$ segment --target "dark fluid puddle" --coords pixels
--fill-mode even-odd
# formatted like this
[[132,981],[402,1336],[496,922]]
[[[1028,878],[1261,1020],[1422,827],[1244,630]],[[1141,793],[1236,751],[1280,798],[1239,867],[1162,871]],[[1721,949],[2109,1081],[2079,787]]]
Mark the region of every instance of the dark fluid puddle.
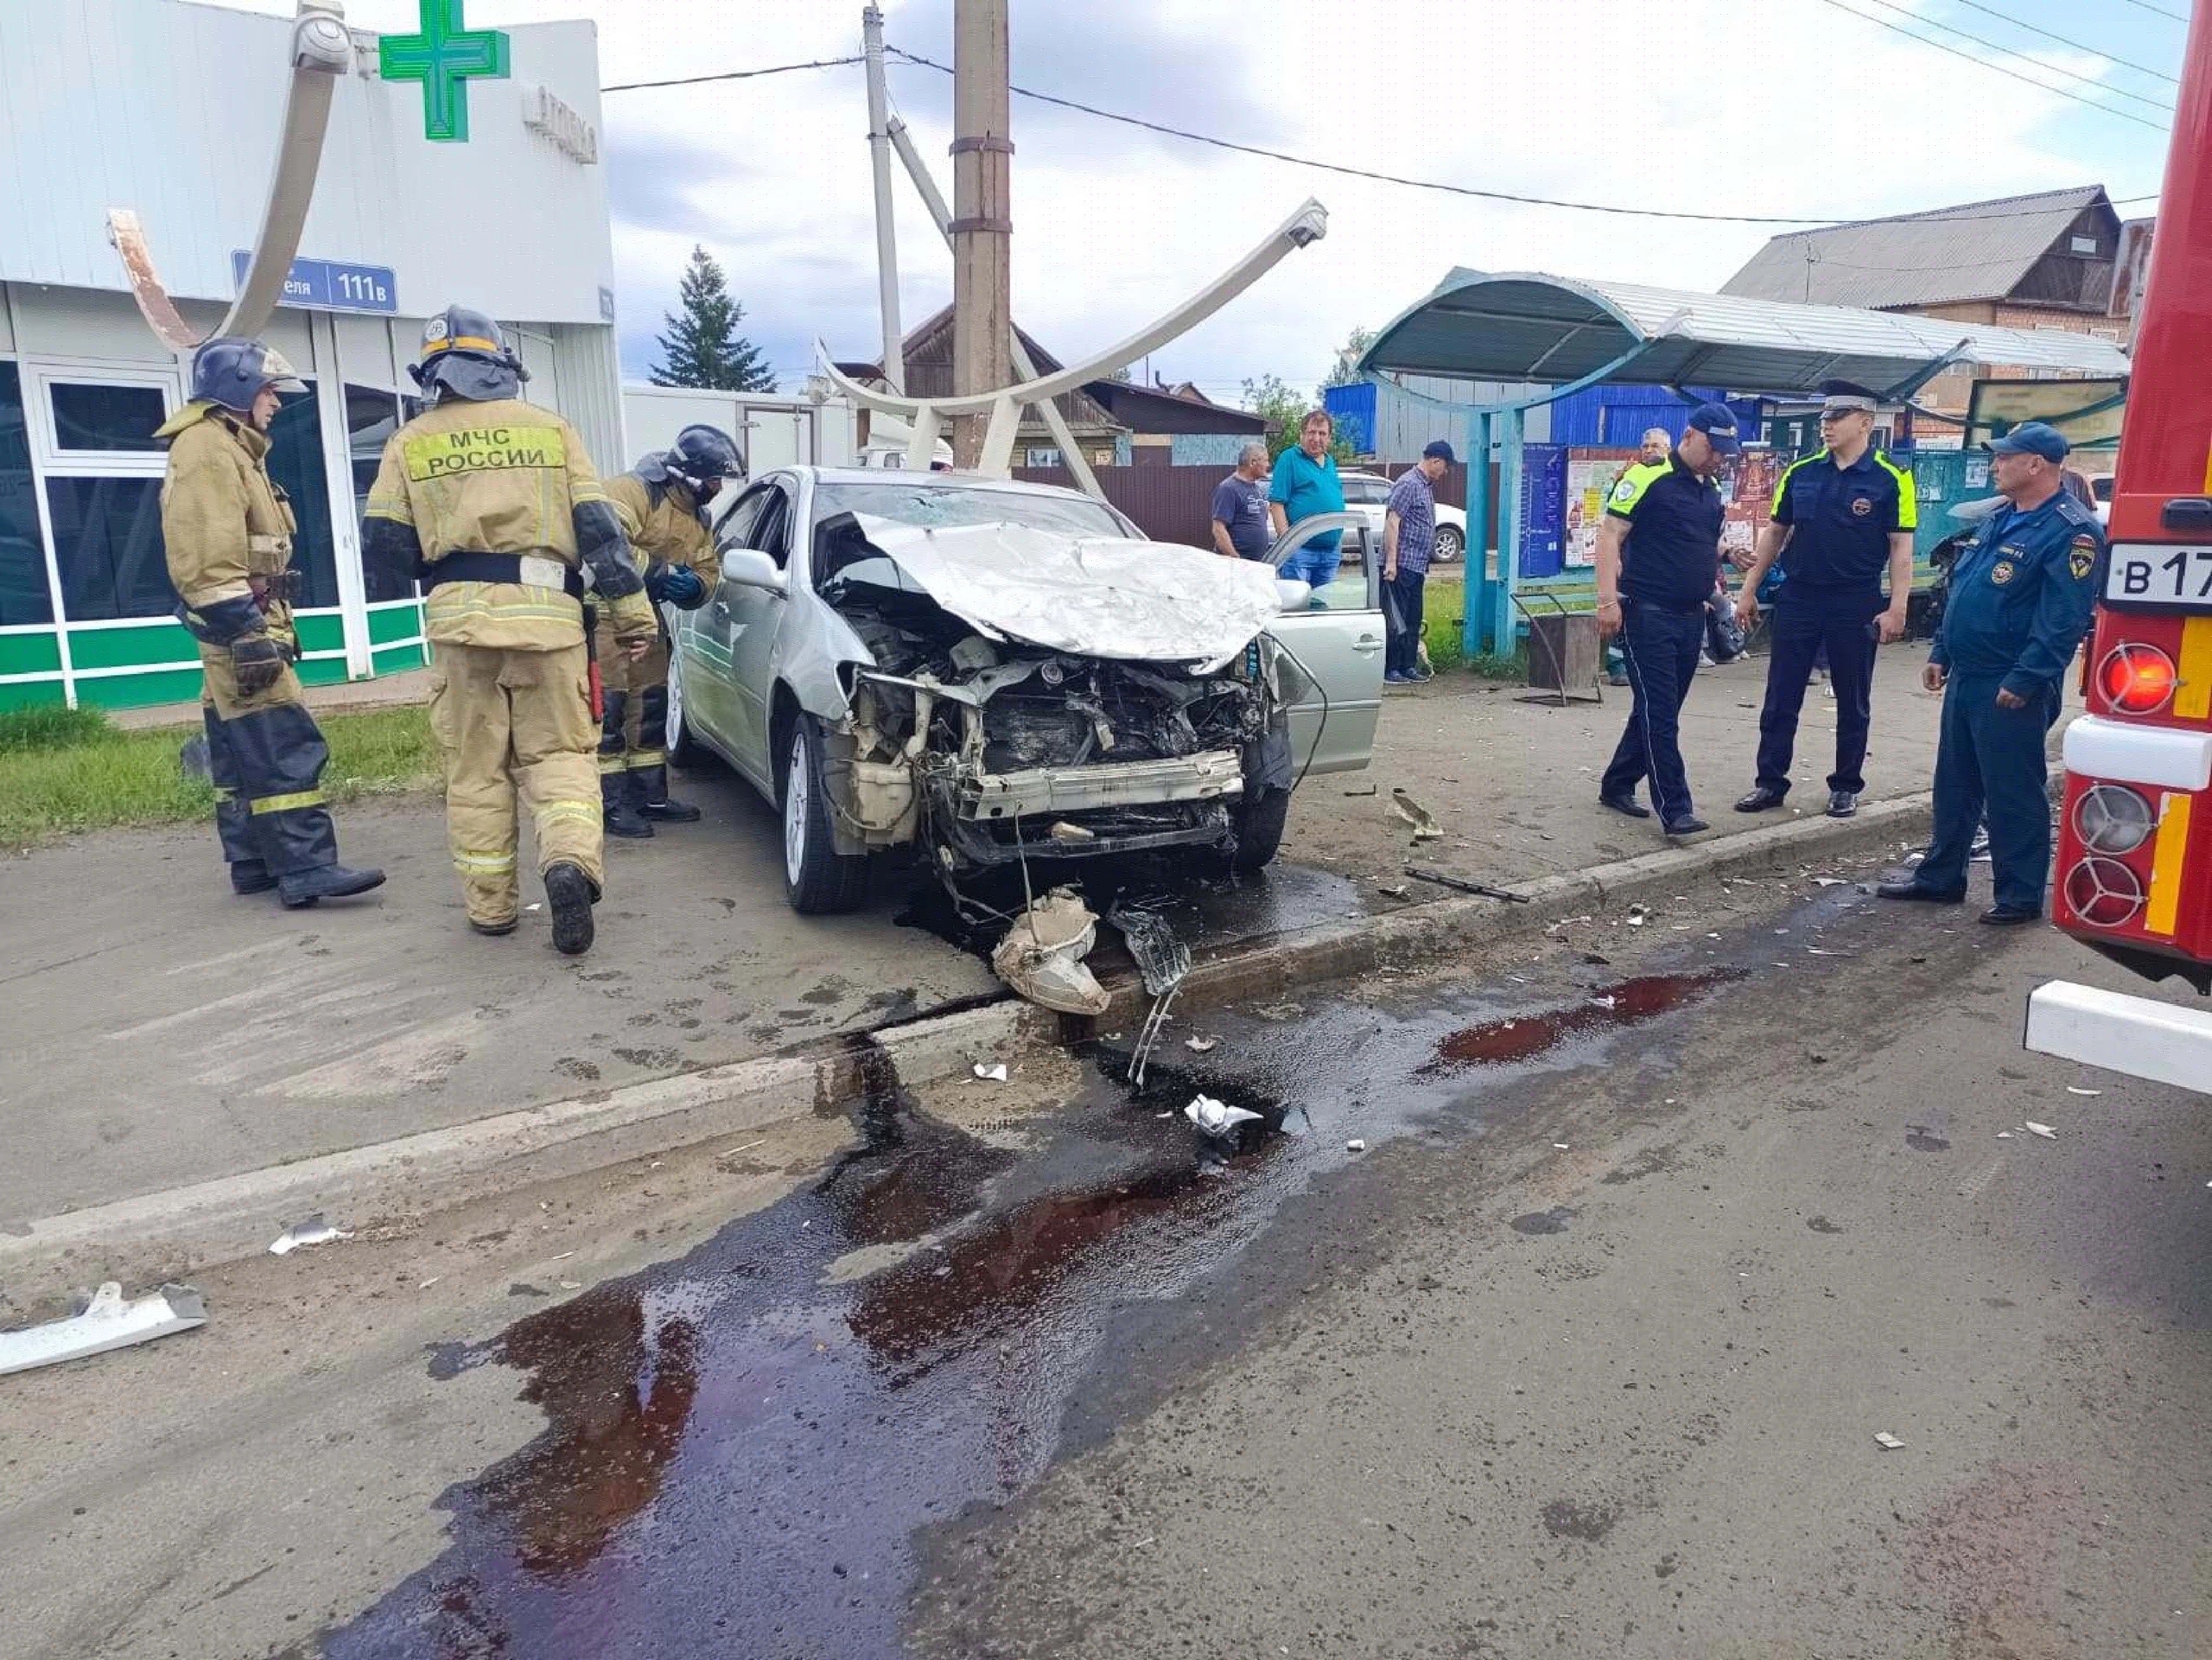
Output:
[[[1243,1251],[1289,1198],[1356,1161],[1346,1135],[1379,1142],[1435,1123],[1478,1122],[1520,1061],[1676,1009],[1729,970],[1613,987],[1611,1009],[1570,1003],[1484,1025],[1467,1027],[1468,997],[1389,1010],[1332,1001],[1290,1027],[1249,1026],[1237,1077],[1163,1057],[1133,1097],[1111,1053],[1090,1051],[1103,1077],[1037,1152],[1017,1155],[917,1114],[880,1046],[852,1040],[852,1113],[862,1141],[817,1184],[730,1226],[687,1255],[527,1314],[488,1344],[439,1346],[434,1375],[512,1367],[547,1424],[522,1450],[442,1496],[451,1541],[436,1560],[324,1642],[331,1660],[475,1660],[479,1657],[659,1660],[690,1656],[893,1657],[924,1540],[972,1507],[1006,1504],[1043,1474],[1064,1441],[1141,1407],[1151,1377],[1131,1334],[1205,1320],[1217,1281],[1235,1304]],[[1262,1114],[1257,1149],[1237,1154],[1198,1135],[1179,1113],[1198,1090]],[[1567,1212],[1516,1221],[1535,1233],[1565,1227]],[[1491,1066],[1474,1090],[1463,1074]]]

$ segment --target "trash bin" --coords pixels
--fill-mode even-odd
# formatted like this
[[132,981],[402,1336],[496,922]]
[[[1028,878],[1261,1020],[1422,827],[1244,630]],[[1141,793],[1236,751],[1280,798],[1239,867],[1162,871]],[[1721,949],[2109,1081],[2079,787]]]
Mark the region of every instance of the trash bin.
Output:
[[1531,616],[1527,684],[1532,689],[1565,695],[1588,692],[1598,684],[1600,646],[1594,613],[1560,613]]

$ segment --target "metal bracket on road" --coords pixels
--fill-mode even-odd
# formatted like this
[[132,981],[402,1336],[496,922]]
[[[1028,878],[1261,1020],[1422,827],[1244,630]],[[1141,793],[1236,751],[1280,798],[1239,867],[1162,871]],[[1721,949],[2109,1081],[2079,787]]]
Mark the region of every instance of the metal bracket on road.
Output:
[[1407,864],[1403,868],[1405,875],[1424,881],[1473,895],[1491,898],[1514,904],[1526,904],[1531,902],[1529,895],[1464,879],[1426,868]]

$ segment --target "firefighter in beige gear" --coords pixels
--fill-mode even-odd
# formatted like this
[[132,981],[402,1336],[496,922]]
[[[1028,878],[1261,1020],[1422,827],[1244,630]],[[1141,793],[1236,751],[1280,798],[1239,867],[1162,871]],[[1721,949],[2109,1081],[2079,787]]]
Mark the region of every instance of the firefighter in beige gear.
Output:
[[[693,425],[680,431],[671,449],[648,456],[629,473],[607,480],[605,487],[641,566],[649,598],[687,610],[704,605],[720,579],[707,509],[726,480],[745,476],[734,440],[714,426]],[[603,619],[594,643],[604,696],[599,761],[606,831],[613,836],[652,836],[654,822],[690,823],[702,817],[697,807],[669,798],[667,776],[669,645],[664,633],[658,634],[646,656],[632,662]]]
[[329,753],[289,664],[299,655],[291,613],[293,515],[267,473],[268,429],[280,406],[279,391],[306,390],[282,356],[252,340],[218,336],[200,346],[193,359],[191,401],[157,430],[170,446],[160,507],[168,575],[181,601],[176,614],[197,640],[204,671],[203,711],[219,838],[236,893],[251,895],[274,888],[289,909],[365,892],[383,883],[381,870],[350,870],[338,862],[334,828],[320,785]]
[[389,439],[365,508],[364,562],[404,579],[419,577],[426,590],[425,633],[433,652],[430,718],[445,760],[449,842],[473,928],[493,936],[512,932],[518,920],[517,793],[529,805],[556,948],[571,955],[588,949],[604,872],[582,600],[588,575],[618,638],[643,652],[658,626],[622,530],[575,430],[558,415],[518,398],[526,372],[490,317],[455,306],[427,325],[418,360],[410,370],[431,405]]

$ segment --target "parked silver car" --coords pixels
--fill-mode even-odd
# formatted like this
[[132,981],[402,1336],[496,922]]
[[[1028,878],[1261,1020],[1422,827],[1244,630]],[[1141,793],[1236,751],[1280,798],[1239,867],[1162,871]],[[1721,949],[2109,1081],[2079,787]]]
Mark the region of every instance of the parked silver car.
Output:
[[[1280,581],[1269,565],[1147,540],[1108,506],[1074,491],[972,476],[798,467],[753,482],[716,520],[723,578],[707,606],[676,615],[669,696],[671,743],[678,764],[703,747],[724,759],[782,811],[788,898],[803,913],[849,909],[861,900],[870,853],[917,840],[947,881],[1027,855],[1061,858],[1180,846],[1214,849],[1252,870],[1275,856],[1294,786],[1306,773],[1358,769],[1369,762],[1380,702],[1383,631],[1372,560],[1318,591]],[[1276,563],[1319,528],[1364,529],[1342,514],[1297,525],[1278,545]]]

